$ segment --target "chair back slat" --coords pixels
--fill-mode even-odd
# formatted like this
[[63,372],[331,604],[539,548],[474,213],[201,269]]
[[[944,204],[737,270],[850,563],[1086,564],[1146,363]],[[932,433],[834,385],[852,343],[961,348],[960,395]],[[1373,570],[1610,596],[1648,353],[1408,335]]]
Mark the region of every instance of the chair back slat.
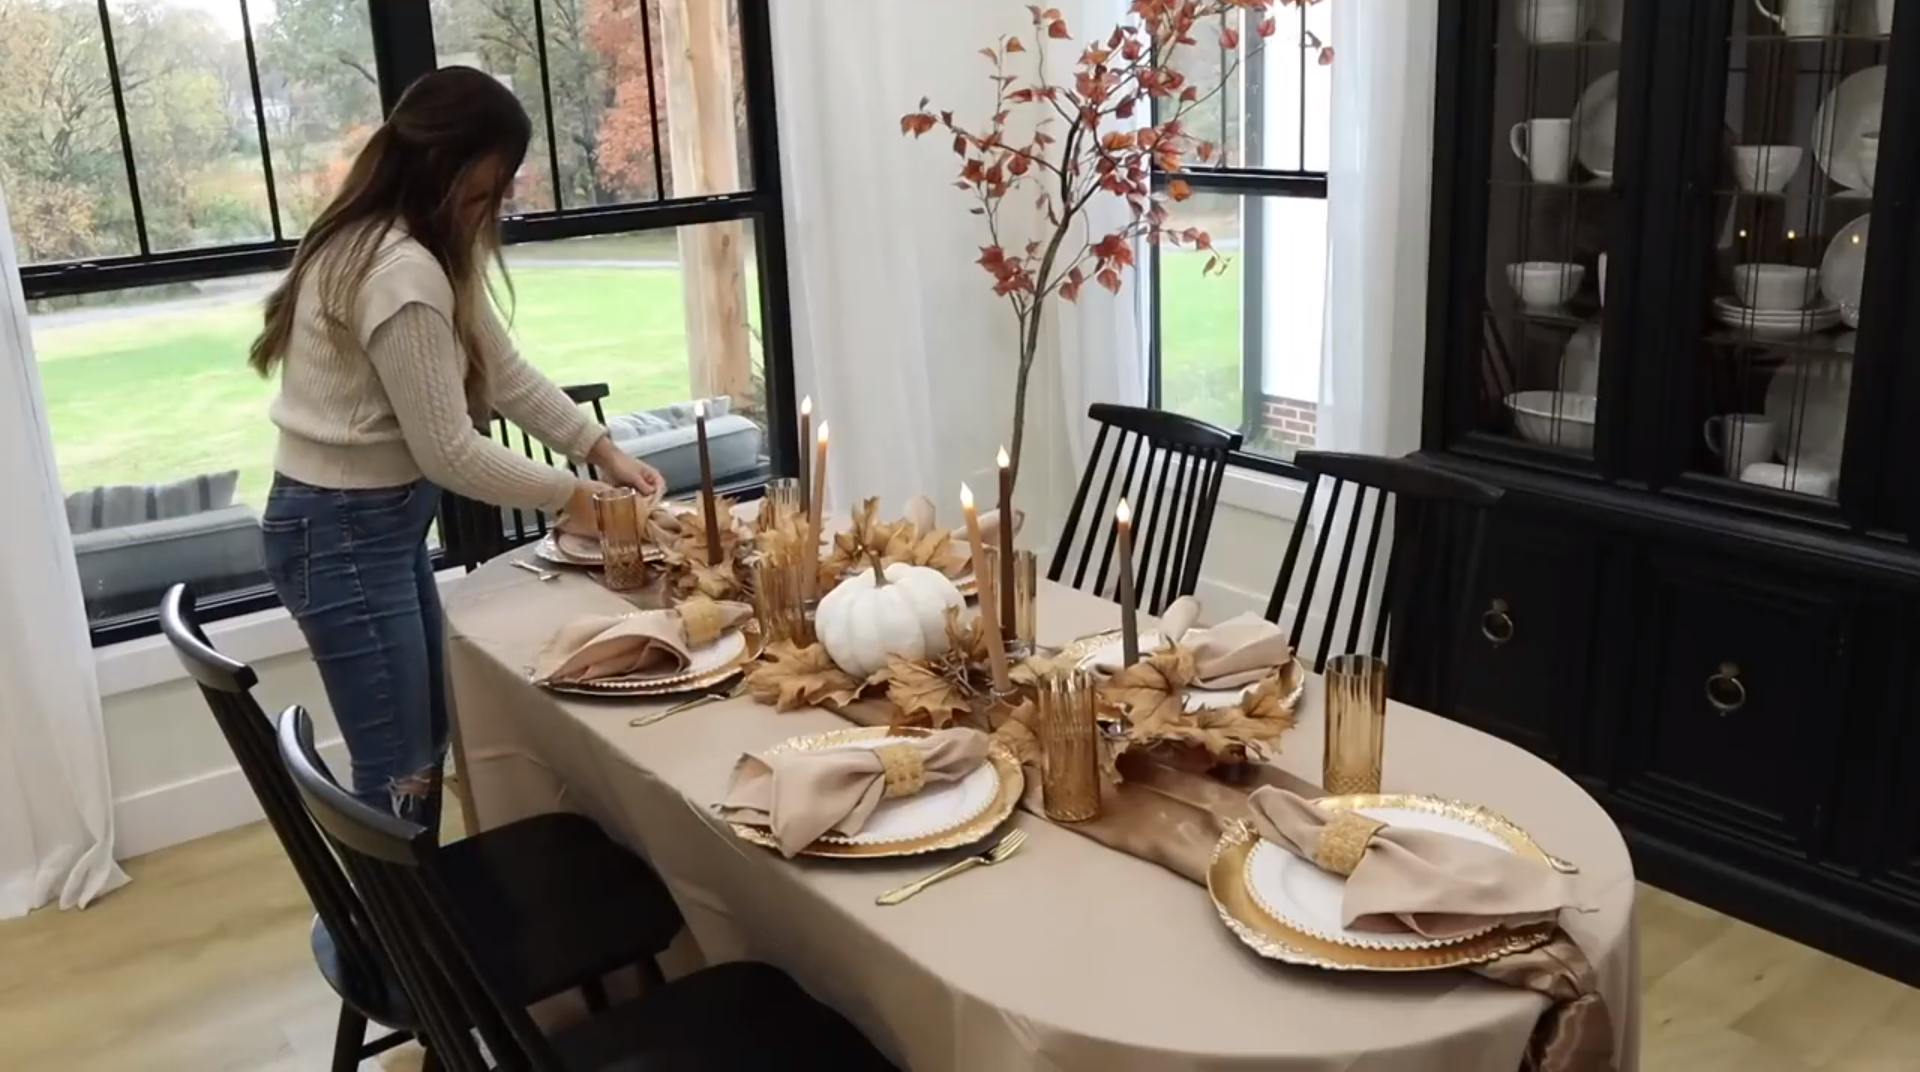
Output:
[[[485,937],[473,934],[443,881],[438,844],[427,829],[366,805],[338,786],[314,749],[310,716],[296,705],[280,715],[277,734],[277,750],[300,797],[319,828],[347,866],[369,907],[377,933],[394,952],[395,965],[420,1011],[433,1053],[455,1072],[493,1068],[564,1072],[563,1064],[532,1019],[481,966],[476,950]],[[494,1060],[491,1066],[481,1060],[469,1029],[477,1030]]]
[[[439,524],[442,548],[448,562],[469,571],[510,550],[541,539],[551,530],[552,521],[543,510],[504,509],[442,489]],[[544,446],[538,446],[529,433],[510,424],[503,415],[495,412],[482,424],[480,431],[509,449],[518,450],[526,457],[580,476],[581,467],[566,459],[558,459]],[[611,390],[604,383],[567,386],[562,389],[578,405],[590,407],[597,423],[605,425],[603,402]],[[589,464],[584,469],[589,478],[598,479],[597,469]]]
[[164,594],[160,609],[160,627],[184,669],[195,681],[270,826],[285,851],[349,974],[370,993],[376,993],[386,978],[384,960],[367,927],[364,908],[301,803],[277,755],[272,724],[251,693],[258,679],[252,668],[213,649],[199,621],[191,588],[178,583]]
[[[1358,653],[1365,620],[1371,613],[1374,622],[1367,654],[1391,657],[1390,686],[1402,699],[1410,686],[1431,688],[1440,676],[1438,659],[1445,649],[1424,643],[1428,635],[1456,633],[1450,610],[1442,619],[1413,621],[1413,608],[1424,606],[1423,584],[1447,585],[1447,559],[1429,553],[1428,544],[1444,530],[1437,515],[1458,511],[1469,517],[1473,539],[1467,568],[1476,568],[1483,512],[1501,499],[1500,489],[1411,460],[1326,452],[1301,452],[1293,462],[1310,475],[1301,513],[1291,535],[1266,615],[1278,623],[1286,612],[1297,580],[1299,591],[1288,636],[1295,649],[1300,651],[1310,618],[1321,621],[1311,669],[1320,670],[1335,649],[1335,641],[1344,624],[1344,651]],[[1390,517],[1392,528],[1377,613],[1371,603],[1374,578],[1380,567],[1380,542]],[[1329,589],[1320,593],[1320,581],[1331,543],[1340,540]],[[1317,529],[1304,575],[1297,573],[1305,528]],[[1356,571],[1352,565],[1360,529],[1369,532]]]
[[1099,426],[1092,453],[1081,476],[1064,529],[1056,544],[1047,579],[1101,595],[1112,595],[1117,587],[1115,569],[1117,532],[1110,518],[1120,498],[1126,498],[1133,513],[1134,587],[1142,609],[1155,614],[1197,586],[1201,563],[1229,454],[1240,447],[1241,436],[1196,420],[1171,413],[1102,403],[1089,407],[1089,415]]

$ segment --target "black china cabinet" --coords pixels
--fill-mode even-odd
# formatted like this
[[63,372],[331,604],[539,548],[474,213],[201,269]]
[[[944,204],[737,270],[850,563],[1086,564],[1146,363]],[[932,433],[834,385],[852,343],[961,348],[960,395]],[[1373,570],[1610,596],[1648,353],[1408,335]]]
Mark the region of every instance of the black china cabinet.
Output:
[[1508,489],[1486,530],[1478,570],[1459,573],[1471,614],[1433,700],[1440,710],[1546,757],[1581,782],[1619,821],[1643,880],[1910,982],[1920,984],[1920,214],[1920,0],[1442,0],[1422,457]]

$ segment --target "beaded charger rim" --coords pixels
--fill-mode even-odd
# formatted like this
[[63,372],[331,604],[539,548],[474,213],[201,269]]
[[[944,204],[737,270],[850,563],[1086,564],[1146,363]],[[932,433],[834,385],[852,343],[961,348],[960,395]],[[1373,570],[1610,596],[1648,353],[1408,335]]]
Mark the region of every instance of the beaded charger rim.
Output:
[[[997,740],[990,745],[987,761],[991,764],[998,779],[997,791],[984,809],[954,827],[913,838],[882,842],[849,842],[827,835],[801,851],[801,855],[828,858],[879,858],[918,855],[971,845],[986,839],[1012,815],[1024,792],[1024,773],[1017,759]],[[918,727],[889,728],[881,726],[844,729],[795,737],[774,746],[767,752],[814,751],[890,737],[919,737],[931,735],[934,731]],[[776,851],[780,845],[767,828],[749,824],[728,823],[737,838]]]
[[[1094,667],[1088,662],[1100,649],[1122,641],[1122,631],[1117,629],[1087,636],[1073,642],[1060,651],[1058,658],[1064,664],[1094,672]],[[1285,663],[1275,668],[1273,672],[1292,683],[1287,692],[1280,700],[1281,706],[1289,710],[1295,710],[1304,696],[1307,678],[1307,671],[1296,654]],[[1141,650],[1143,656],[1158,648],[1161,642],[1158,632],[1150,630],[1141,634]],[[1151,637],[1155,641],[1151,646],[1146,643]],[[1189,694],[1196,690],[1189,688]]]
[[538,686],[550,692],[599,698],[665,696],[707,688],[720,684],[740,674],[763,653],[766,646],[765,636],[756,621],[748,620],[731,631],[740,633],[745,641],[742,650],[723,666],[698,674],[683,674],[669,678],[619,679],[596,682],[566,683],[543,683]]
[[[1250,824],[1235,820],[1215,845],[1207,877],[1208,890],[1222,922],[1244,943],[1264,958],[1330,970],[1386,972],[1434,971],[1485,963],[1547,943],[1558,927],[1553,921],[1517,929],[1496,928],[1462,939],[1410,947],[1367,946],[1348,944],[1299,927],[1270,913],[1247,881],[1247,863],[1261,839]],[[1417,794],[1357,794],[1322,798],[1314,802],[1332,811],[1347,812],[1368,808],[1396,808],[1426,812],[1458,819],[1494,834],[1520,855],[1546,863],[1547,855],[1522,828],[1483,806]]]

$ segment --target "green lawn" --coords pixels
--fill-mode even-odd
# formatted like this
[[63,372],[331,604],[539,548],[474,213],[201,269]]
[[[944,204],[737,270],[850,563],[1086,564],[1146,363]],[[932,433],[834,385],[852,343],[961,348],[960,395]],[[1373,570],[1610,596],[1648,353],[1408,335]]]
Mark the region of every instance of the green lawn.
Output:
[[[259,505],[269,484],[275,432],[265,413],[274,388],[245,369],[244,355],[259,326],[258,298],[246,297],[35,317],[34,338],[64,487],[73,491],[105,483],[145,483],[231,468],[241,470],[240,499]],[[559,383],[607,382],[610,386],[609,412],[624,412],[685,399],[690,394],[680,275],[672,268],[522,266],[513,271],[517,300],[513,327],[524,355]],[[1164,381],[1168,407],[1232,427],[1239,425],[1238,269],[1223,278],[1201,279],[1198,259],[1175,253],[1162,270],[1167,323]],[[628,239],[521,248],[515,256],[579,260],[673,256],[672,245]],[[1108,296],[1090,291],[1084,300],[1106,302]]]

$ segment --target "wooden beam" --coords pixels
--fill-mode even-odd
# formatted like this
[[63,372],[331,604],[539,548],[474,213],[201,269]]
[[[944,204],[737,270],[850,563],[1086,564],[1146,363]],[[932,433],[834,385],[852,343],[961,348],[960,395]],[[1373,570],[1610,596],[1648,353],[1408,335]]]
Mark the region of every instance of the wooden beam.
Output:
[[[671,196],[736,192],[740,187],[731,40],[728,23],[729,0],[660,0],[659,52],[665,72]],[[737,221],[680,228],[679,234],[691,385],[696,396],[730,395],[737,410],[753,410],[760,404],[753,387],[745,278],[747,223]]]

